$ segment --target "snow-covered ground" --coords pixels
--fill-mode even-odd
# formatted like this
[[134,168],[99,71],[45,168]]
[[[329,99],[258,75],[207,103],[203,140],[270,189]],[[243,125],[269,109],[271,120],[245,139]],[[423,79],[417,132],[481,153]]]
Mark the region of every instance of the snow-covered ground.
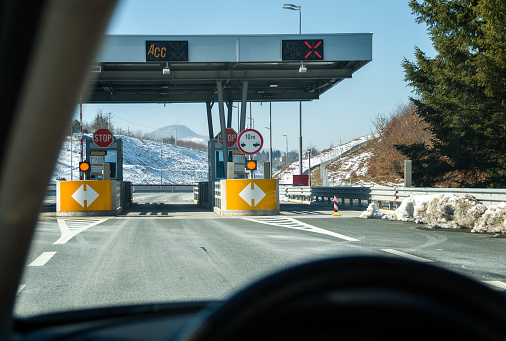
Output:
[[[124,136],[115,136],[123,140],[123,175],[124,181],[130,181],[136,184],[160,184],[161,176],[164,184],[189,184],[200,181],[207,181],[208,165],[208,156],[206,152],[165,144],[149,140],[145,140]],[[52,184],[58,179],[77,180],[79,176],[78,169],[80,158],[80,142],[75,137],[71,145],[69,138],[64,142],[51,180]]]
[[482,204],[471,196],[467,195],[460,197],[453,194],[437,194],[435,195],[428,195],[412,196],[404,199],[400,206],[392,214],[386,213],[382,213],[376,204],[372,203],[368,206],[367,210],[362,213],[361,218],[372,218],[392,220],[409,221],[414,222],[419,224],[423,223],[432,228],[466,228],[471,229],[471,232],[490,233],[506,233],[506,203],[500,203],[499,205],[487,207]]
[[[315,155],[311,157],[310,161],[311,163],[311,168],[315,167],[319,165],[323,162],[336,158],[343,154],[360,145],[368,141],[374,137],[374,135],[369,135],[367,136],[361,137],[349,142],[336,147],[331,148]],[[274,177],[279,179],[281,184],[287,184],[292,183],[292,175],[299,175],[299,161],[297,161],[292,163],[285,169],[274,174]],[[309,165],[309,161],[307,158],[302,160],[303,171],[307,171]],[[331,178],[331,174],[329,174],[329,179]],[[366,168],[365,172],[368,170]]]
[[346,186],[351,184],[357,186],[373,186],[376,184],[359,179],[359,180],[353,178],[366,176],[368,169],[368,163],[372,155],[371,151],[363,151],[365,152],[342,156],[339,160],[339,169],[327,169],[328,181],[329,186]]

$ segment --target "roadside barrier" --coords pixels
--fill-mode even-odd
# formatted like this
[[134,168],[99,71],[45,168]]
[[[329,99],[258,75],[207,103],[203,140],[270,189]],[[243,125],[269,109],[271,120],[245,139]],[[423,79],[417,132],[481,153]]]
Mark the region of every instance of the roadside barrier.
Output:
[[334,196],[334,211],[333,215],[340,215],[338,209],[338,196]]
[[176,184],[172,185],[148,184],[133,184],[132,186],[135,190],[135,192],[163,192],[167,193],[178,192],[192,192],[194,186],[193,184],[185,185],[187,184],[177,185]]
[[330,204],[337,195],[341,206],[349,207],[362,208],[367,207],[370,202],[376,202],[380,208],[394,209],[398,207],[404,199],[410,196],[423,195],[434,195],[443,193],[450,194],[454,194],[458,196],[471,195],[486,206],[493,206],[506,201],[506,189],[489,189],[467,188],[437,188],[415,187],[401,187],[397,188],[391,187],[321,187],[299,186],[284,186],[284,192],[280,187],[280,193],[285,193],[285,199],[292,202]]

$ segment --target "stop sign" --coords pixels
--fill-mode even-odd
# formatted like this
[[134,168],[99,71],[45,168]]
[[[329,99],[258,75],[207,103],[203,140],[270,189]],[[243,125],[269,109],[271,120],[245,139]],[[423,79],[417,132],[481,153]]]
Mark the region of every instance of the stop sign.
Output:
[[[227,145],[228,147],[232,147],[236,144],[237,138],[238,136],[236,131],[232,128],[228,128],[226,129],[227,139]],[[221,131],[218,135],[218,140],[221,145],[222,142],[222,136]]]
[[93,142],[99,147],[104,148],[109,147],[112,143],[114,138],[112,133],[107,129],[98,129],[93,135]]

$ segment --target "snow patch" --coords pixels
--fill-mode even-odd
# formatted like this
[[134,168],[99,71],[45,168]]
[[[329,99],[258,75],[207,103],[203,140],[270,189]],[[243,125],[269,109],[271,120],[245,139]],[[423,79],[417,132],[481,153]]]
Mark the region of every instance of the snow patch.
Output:
[[394,211],[392,215],[381,213],[376,203],[370,203],[366,211],[361,214],[360,218],[378,218],[383,219],[414,222],[418,224],[425,224],[430,228],[471,229],[471,232],[480,233],[497,233],[506,234],[506,203],[501,203],[497,206],[486,207],[472,196],[468,194],[461,197],[453,194],[437,194],[435,195],[429,195],[411,196],[403,200],[400,206]]
[[380,213],[380,210],[376,203],[372,202],[374,203],[369,204],[368,208],[359,216],[360,218],[373,219],[385,219],[389,220],[393,217],[391,215]]

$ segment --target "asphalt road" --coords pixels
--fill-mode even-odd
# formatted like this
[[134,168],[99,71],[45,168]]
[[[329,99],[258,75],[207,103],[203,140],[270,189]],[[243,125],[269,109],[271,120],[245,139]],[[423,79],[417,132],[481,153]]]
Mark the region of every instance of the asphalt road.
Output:
[[114,305],[159,302],[218,299],[225,298],[257,278],[293,264],[328,256],[360,255],[364,254],[412,258],[448,268],[487,283],[498,290],[506,290],[506,237],[495,238],[491,235],[478,235],[463,231],[428,230],[412,223],[357,219],[360,212],[341,211],[342,216],[332,216],[328,208],[314,208],[302,205],[284,205],[280,216],[238,218],[220,217],[190,204],[191,193],[178,193],[168,197],[137,193],[134,197],[137,203],[131,211],[117,217],[67,218],[41,217],[27,262],[26,270],[19,289],[15,313],[21,316],[60,311]]

